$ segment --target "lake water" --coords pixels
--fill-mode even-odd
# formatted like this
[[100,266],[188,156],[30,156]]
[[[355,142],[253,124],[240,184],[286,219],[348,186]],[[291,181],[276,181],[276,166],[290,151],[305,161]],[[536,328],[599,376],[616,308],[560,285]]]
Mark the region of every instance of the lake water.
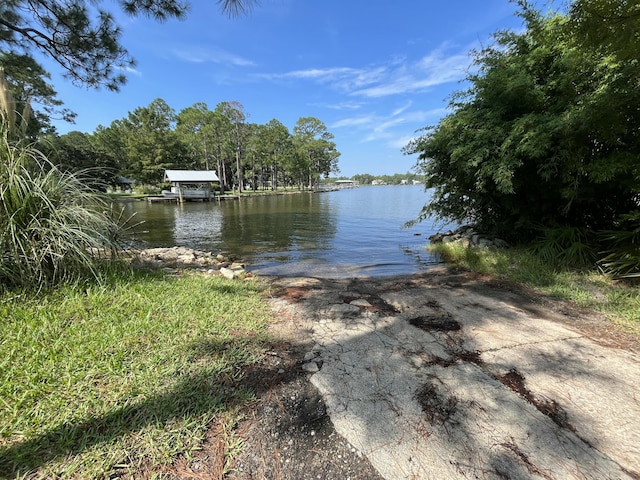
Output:
[[192,202],[181,205],[170,203],[128,202],[125,208],[128,213],[136,212],[136,219],[144,222],[135,237],[150,247],[184,246],[196,249],[231,255],[246,263],[248,270],[260,274],[293,276],[302,275],[338,278],[357,276],[378,276],[413,273],[439,264],[440,260],[426,251],[428,236],[436,232],[433,222],[423,222],[411,228],[403,228],[405,222],[415,219],[429,198],[422,185],[412,186],[371,186],[330,192],[259,196],[210,203]]

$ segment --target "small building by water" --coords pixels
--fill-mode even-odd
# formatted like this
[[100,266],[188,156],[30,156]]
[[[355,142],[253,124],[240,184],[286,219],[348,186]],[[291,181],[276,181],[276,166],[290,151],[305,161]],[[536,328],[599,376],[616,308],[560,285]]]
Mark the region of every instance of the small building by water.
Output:
[[209,201],[215,198],[215,191],[213,187],[215,183],[220,181],[215,171],[211,170],[197,171],[199,170],[166,170],[164,180],[171,183],[171,189],[162,191],[163,197],[173,198],[177,199],[181,203],[188,200],[194,200]]
[[344,179],[346,180],[338,180],[335,182],[336,186],[340,189],[350,188],[354,188],[359,186],[358,182],[354,180],[348,179]]

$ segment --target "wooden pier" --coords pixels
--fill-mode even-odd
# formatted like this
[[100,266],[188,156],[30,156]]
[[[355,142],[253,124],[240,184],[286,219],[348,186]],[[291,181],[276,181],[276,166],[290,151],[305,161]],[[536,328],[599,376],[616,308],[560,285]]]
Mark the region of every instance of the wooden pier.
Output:
[[[199,202],[208,201],[237,200],[241,197],[238,195],[218,195],[208,198],[199,197],[195,197],[191,198],[187,196],[182,199],[187,202],[194,201],[201,201]],[[167,202],[180,203],[180,196],[150,196],[145,198],[148,202],[153,203]]]

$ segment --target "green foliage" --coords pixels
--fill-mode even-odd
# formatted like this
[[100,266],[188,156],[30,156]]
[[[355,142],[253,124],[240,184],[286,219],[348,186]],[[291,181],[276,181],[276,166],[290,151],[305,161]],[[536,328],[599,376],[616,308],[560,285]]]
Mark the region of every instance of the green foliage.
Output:
[[[586,24],[581,22],[590,4],[612,9],[617,2],[584,1],[567,15],[557,14],[545,17],[528,6],[528,2],[519,2],[527,28],[524,33],[498,32],[495,37],[496,44],[475,53],[476,72],[469,76],[470,88],[453,96],[450,103],[452,113],[407,146],[405,152],[419,155],[417,169],[426,176],[426,186],[434,190],[431,203],[422,211],[421,220],[432,215],[450,221],[475,223],[479,229],[513,241],[528,241],[541,225],[547,227],[564,226],[593,231],[611,229],[615,218],[637,208],[636,195],[640,188],[640,171],[636,166],[640,151],[640,130],[628,126],[640,124],[640,66],[637,60],[611,54],[617,42],[595,52],[585,35]],[[578,250],[577,243],[570,256],[587,259],[591,255],[586,249]],[[639,16],[624,17],[637,30]],[[610,28],[607,35],[617,35]]]
[[121,121],[119,130],[123,137],[122,141],[127,160],[127,166],[124,172],[126,176],[133,176],[137,181],[149,183],[159,183],[163,181],[164,171],[183,165],[188,157],[187,146],[181,139],[174,129],[176,118],[176,112],[161,99],[156,99],[147,107],[140,107],[129,113],[128,117]]
[[[392,175],[377,175],[365,174],[357,174],[350,178],[362,185],[370,185],[374,184],[392,185],[413,184],[414,181],[422,183],[424,182],[424,178],[420,175],[410,172],[404,174],[396,173]],[[348,179],[345,177],[340,177],[339,179]]]
[[105,151],[95,146],[90,135],[75,131],[73,131],[61,136],[48,136],[40,144],[40,149],[51,163],[55,165],[60,170],[66,172],[80,172],[85,186],[98,191],[105,191],[107,187],[116,183],[117,164],[114,158]]
[[545,263],[549,265],[558,265],[563,267],[584,268],[593,266],[597,258],[597,252],[594,246],[595,242],[594,235],[584,229],[570,226],[561,226],[559,227],[541,227],[541,235],[531,244],[530,248],[533,253]]
[[601,239],[606,248],[599,263],[604,271],[618,278],[636,278],[640,277],[640,211],[636,211],[622,216],[616,230],[601,232]]
[[60,171],[40,152],[20,138],[25,135],[28,116],[24,113],[20,119],[15,110],[16,103],[8,89],[0,69],[0,286],[35,289],[67,281],[73,281],[88,277],[100,278],[98,253],[106,249],[113,259],[121,227],[105,212],[106,206],[96,194],[90,192],[80,176]]
[[293,129],[293,140],[297,153],[298,160],[296,164],[295,173],[300,183],[307,182],[308,188],[313,188],[318,185],[321,176],[327,177],[330,173],[338,171],[337,160],[340,155],[333,140],[333,134],[328,131],[324,123],[315,117],[300,117]]
[[49,81],[51,75],[29,55],[19,54],[12,52],[2,52],[0,56],[0,65],[4,70],[7,83],[16,101],[18,111],[22,111],[27,103],[38,105],[37,109],[31,113],[26,134],[28,138],[35,140],[42,134],[49,134],[56,130],[51,124],[51,117],[57,117],[69,122],[73,122],[75,114],[62,106],[62,101],[57,98],[57,93]]

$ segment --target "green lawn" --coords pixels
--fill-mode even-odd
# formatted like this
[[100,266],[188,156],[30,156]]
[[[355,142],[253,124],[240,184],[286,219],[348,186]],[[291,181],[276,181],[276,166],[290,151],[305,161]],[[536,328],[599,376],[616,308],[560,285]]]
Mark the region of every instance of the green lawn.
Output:
[[[240,409],[252,399],[252,392],[240,389],[234,381],[242,368],[260,359],[266,344],[265,327],[270,315],[258,281],[230,281],[222,278],[191,275],[172,277],[138,273],[131,276],[122,276],[103,286],[65,287],[54,292],[35,294],[6,293],[0,296],[0,317],[3,321],[0,343],[0,477],[48,478],[52,477],[107,478],[119,472],[134,475],[143,461],[147,468],[169,463],[178,454],[188,454],[199,447],[209,424],[216,419],[231,428],[238,421]],[[231,453],[239,440],[230,436],[228,448]]]

